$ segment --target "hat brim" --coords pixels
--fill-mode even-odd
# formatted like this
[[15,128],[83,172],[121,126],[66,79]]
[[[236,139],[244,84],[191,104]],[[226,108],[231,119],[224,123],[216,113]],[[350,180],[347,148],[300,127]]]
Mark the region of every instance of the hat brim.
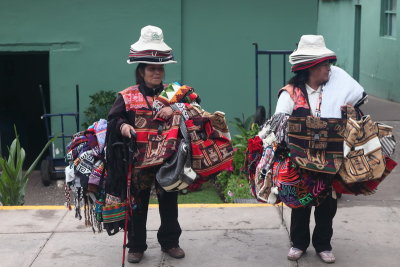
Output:
[[159,62],[145,61],[130,61],[128,58],[127,62],[128,64],[143,63],[150,64],[161,65],[168,64],[177,63],[177,61],[171,60],[163,62]]

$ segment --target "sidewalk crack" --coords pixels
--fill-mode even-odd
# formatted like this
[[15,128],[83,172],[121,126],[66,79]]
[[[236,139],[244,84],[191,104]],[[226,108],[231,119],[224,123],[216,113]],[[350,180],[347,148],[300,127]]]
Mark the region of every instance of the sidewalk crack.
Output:
[[50,236],[47,238],[46,239],[44,243],[39,249],[34,258],[29,266],[30,267],[32,266],[39,256],[49,241],[54,235],[56,231],[56,230],[66,216],[68,212],[66,211],[55,227],[53,229],[51,232]]

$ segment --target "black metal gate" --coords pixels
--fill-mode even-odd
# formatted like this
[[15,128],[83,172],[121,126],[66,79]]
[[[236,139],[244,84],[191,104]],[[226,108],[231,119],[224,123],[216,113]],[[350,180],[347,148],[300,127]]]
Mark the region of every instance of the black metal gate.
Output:
[[283,87],[286,83],[286,67],[287,57],[285,57],[293,52],[294,51],[288,50],[259,50],[258,48],[258,44],[256,43],[252,43],[255,47],[255,53],[256,75],[256,90],[255,94],[256,102],[256,109],[260,108],[259,107],[259,55],[267,55],[268,57],[268,118],[270,118],[272,114],[271,110],[272,86],[272,56],[275,55],[280,55],[282,56],[283,64],[283,73],[282,71],[283,77]]

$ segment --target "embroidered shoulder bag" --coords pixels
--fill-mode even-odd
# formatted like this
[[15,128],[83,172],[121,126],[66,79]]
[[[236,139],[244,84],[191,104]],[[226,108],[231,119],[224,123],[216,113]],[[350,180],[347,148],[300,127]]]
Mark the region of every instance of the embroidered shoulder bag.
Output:
[[335,174],[338,172],[343,160],[343,136],[346,120],[342,119],[335,119],[321,118],[321,113],[320,109],[322,100],[322,90],[321,88],[316,110],[316,116],[296,117],[291,116],[288,121],[288,136],[289,142],[288,146],[290,150],[292,161],[297,164],[300,168],[306,169],[312,171],[331,174]]

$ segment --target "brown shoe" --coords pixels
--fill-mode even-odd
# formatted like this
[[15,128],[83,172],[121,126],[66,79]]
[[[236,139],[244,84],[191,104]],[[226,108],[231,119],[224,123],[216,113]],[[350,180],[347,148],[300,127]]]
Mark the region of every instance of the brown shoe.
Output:
[[173,247],[175,248],[166,249],[162,248],[162,251],[166,253],[170,256],[177,259],[184,258],[185,256],[185,252],[179,247]]
[[127,261],[131,263],[139,263],[143,257],[143,252],[129,252],[128,255]]

